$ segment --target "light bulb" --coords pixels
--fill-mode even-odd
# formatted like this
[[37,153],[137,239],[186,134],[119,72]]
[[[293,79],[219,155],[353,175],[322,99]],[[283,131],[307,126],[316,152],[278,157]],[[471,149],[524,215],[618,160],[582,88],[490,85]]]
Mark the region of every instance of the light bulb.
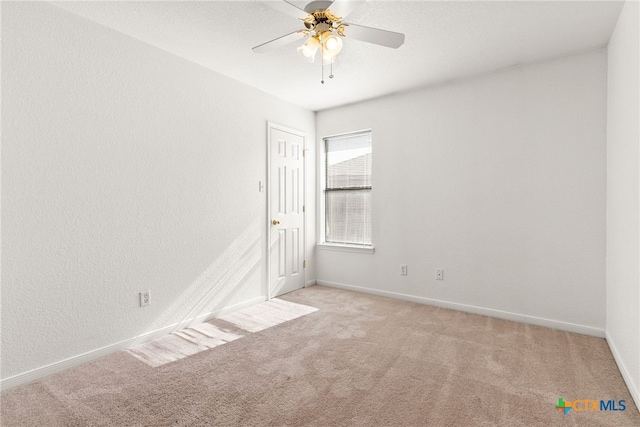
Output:
[[337,47],[338,43],[335,38],[336,37],[332,37],[328,38],[325,44],[325,48],[330,51],[334,51]]
[[323,46],[323,53],[325,57],[332,58],[336,56],[341,50],[343,46],[343,42],[341,38],[329,31],[322,34]]

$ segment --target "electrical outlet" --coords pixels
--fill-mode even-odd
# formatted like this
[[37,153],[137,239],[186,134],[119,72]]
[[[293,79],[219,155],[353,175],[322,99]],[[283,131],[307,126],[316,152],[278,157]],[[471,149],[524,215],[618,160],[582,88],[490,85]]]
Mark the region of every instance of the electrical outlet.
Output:
[[400,274],[404,276],[406,276],[408,274],[407,271],[407,266],[406,264],[402,264],[400,267]]
[[436,280],[444,280],[443,275],[444,277],[444,273],[443,269],[439,268],[440,269],[436,269]]
[[142,291],[139,293],[140,303],[140,307],[142,307],[146,306],[150,304],[150,290],[145,290],[147,291]]

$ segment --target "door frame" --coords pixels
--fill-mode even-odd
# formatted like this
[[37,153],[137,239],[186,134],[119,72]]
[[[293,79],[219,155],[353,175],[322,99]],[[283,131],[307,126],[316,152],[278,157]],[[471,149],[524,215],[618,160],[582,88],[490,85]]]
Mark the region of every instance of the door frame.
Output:
[[302,224],[303,228],[303,266],[302,270],[303,282],[303,288],[307,287],[306,276],[306,270],[305,266],[306,262],[307,242],[307,217],[306,213],[307,197],[306,154],[307,148],[306,149],[307,140],[305,132],[276,123],[271,121],[267,121],[267,167],[266,186],[267,196],[266,219],[267,269],[267,301],[272,299],[271,293],[272,289],[271,276],[271,207],[272,203],[271,184],[271,130],[275,129],[296,135],[301,137],[303,142],[302,144],[303,156],[302,160],[303,180],[303,189],[302,202],[304,207]]

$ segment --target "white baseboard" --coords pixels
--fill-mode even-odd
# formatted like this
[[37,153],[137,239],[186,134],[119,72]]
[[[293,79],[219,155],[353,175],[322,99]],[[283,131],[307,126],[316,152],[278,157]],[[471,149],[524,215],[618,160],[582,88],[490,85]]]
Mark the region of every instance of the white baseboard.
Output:
[[631,394],[637,408],[640,410],[640,391],[638,388],[640,384],[634,382],[632,377],[629,373],[629,371],[626,365],[620,355],[618,351],[614,342],[609,334],[606,334],[606,340],[612,354],[620,372]]
[[492,317],[507,320],[571,332],[604,338],[606,332],[602,329],[565,322],[531,316],[498,310],[475,306],[445,301],[398,293],[343,284],[329,281],[317,280],[317,284],[331,287],[398,299],[423,304]]
[[310,280],[306,282],[305,287],[307,287],[311,286],[316,285],[316,280],[314,279],[315,280]]
[[87,363],[116,352],[129,348],[133,346],[187,327],[231,313],[267,300],[266,296],[261,296],[251,300],[208,313],[153,331],[142,334],[120,342],[94,350],[23,373],[7,378],[0,380],[0,390],[4,391],[13,387],[25,384],[55,373]]

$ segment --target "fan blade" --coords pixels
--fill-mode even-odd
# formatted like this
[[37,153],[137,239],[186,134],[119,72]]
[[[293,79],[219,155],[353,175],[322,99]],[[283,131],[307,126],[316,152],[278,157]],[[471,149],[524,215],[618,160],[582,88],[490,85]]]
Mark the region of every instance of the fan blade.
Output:
[[280,37],[257,46],[251,49],[257,53],[263,53],[283,46],[305,37],[307,32],[303,30],[299,30]]
[[279,0],[277,1],[265,1],[264,3],[273,9],[277,10],[283,13],[299,19],[305,19],[309,14],[305,11],[299,8],[293,4],[285,0]]
[[330,12],[335,15],[343,19],[361,5],[365,3],[368,0],[335,0],[329,7]]
[[399,48],[404,42],[405,38],[405,34],[379,29],[353,24],[345,24],[346,26],[344,33],[345,37],[393,48]]

